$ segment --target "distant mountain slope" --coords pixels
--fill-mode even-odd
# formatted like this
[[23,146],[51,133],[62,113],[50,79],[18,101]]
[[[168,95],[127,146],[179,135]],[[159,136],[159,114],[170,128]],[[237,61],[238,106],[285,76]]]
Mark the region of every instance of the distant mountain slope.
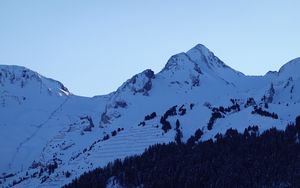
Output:
[[203,133],[202,140],[213,138],[218,133],[223,133],[229,128],[234,128],[240,131],[251,125],[257,125],[262,131],[274,126],[282,129],[300,113],[300,82],[299,78],[300,60],[296,59],[286,64],[277,72],[270,72],[263,76],[248,76],[231,68],[224,63],[203,45],[197,45],[189,51],[172,56],[162,70],[156,74],[150,68],[132,77],[115,91],[108,95],[90,98],[73,95],[59,82],[44,77],[23,67],[11,66],[0,66],[0,112],[1,116],[0,127],[0,148],[4,154],[0,161],[0,182],[2,187],[11,187],[14,183],[16,187],[55,187],[64,185],[84,172],[106,164],[114,159],[142,153],[148,146],[158,143],[167,143],[179,138],[185,143],[199,128]]

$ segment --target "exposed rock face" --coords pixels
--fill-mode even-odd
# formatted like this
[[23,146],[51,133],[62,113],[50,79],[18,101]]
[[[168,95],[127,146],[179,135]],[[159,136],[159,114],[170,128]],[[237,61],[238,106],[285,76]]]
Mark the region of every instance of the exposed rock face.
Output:
[[149,92],[152,88],[152,81],[155,77],[155,75],[153,71],[149,69],[147,69],[141,73],[134,76],[123,84],[116,92],[117,94],[120,92],[128,91],[132,92],[133,95],[137,94],[141,94],[146,96],[149,95]]
[[273,102],[273,98],[275,94],[275,90],[273,84],[274,83],[272,83],[269,90],[267,92],[266,97],[266,101],[264,102],[268,103],[272,103]]

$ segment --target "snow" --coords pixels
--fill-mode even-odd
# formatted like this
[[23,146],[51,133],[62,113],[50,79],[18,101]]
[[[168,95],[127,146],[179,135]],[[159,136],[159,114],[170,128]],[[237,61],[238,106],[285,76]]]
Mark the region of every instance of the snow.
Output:
[[121,186],[119,182],[118,183],[115,177],[111,177],[108,182],[106,186],[106,188],[123,188],[122,184]]
[[[168,143],[174,140],[176,119],[180,121],[180,129],[183,134],[183,141],[187,140],[197,129],[201,129],[204,133],[202,140],[213,138],[218,133],[223,133],[229,128],[234,128],[241,132],[249,126],[258,125],[261,131],[274,127],[282,130],[288,123],[293,122],[296,116],[300,114],[300,79],[297,73],[300,69],[300,60],[296,59],[286,64],[277,72],[271,72],[263,76],[247,76],[229,67],[203,45],[197,45],[188,51],[180,53],[171,57],[163,70],[156,74],[150,70],[146,70],[128,80],[116,91],[108,95],[90,98],[73,95],[59,82],[42,76],[37,73],[23,67],[13,66],[0,66],[0,145],[2,156],[0,162],[0,186],[8,187],[21,178],[28,178],[13,187],[58,187],[70,182],[76,177],[87,171],[103,166],[116,159],[132,155],[140,154],[149,146],[158,143]],[[235,99],[240,106],[240,111],[233,111],[222,114],[224,117],[216,120],[211,131],[206,128],[212,113],[212,108],[221,106],[229,108],[232,104],[231,99]],[[160,118],[169,109],[177,104],[177,111],[183,104],[187,114],[171,116],[167,119],[173,127],[166,134],[161,128]],[[269,112],[278,113],[278,120],[252,113],[254,106],[245,106],[246,102],[250,97],[254,98],[258,106]],[[40,170],[56,161],[59,167],[50,175],[46,171],[40,174]],[[139,124],[144,121],[144,117],[156,111],[157,117],[151,120],[146,121],[144,126]],[[272,95],[272,100],[265,109],[262,97]],[[68,179],[65,175],[66,171],[72,173]],[[113,180],[108,183],[108,187],[113,187]],[[3,177],[12,173],[13,177],[5,177],[5,183]],[[110,139],[104,139],[108,134]],[[48,177],[42,184],[42,179]],[[194,108],[189,108],[192,103]]]
[[298,71],[300,68],[300,58],[295,58],[297,59],[294,59],[290,61],[280,68],[278,72],[280,78],[281,76],[281,79],[286,79],[290,77],[295,78],[293,79],[297,79],[300,78],[300,76],[298,72]]

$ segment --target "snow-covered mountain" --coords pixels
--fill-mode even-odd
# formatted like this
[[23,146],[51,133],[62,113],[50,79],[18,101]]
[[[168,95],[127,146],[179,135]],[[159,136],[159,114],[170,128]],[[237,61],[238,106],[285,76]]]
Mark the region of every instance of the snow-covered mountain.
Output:
[[[272,127],[283,128],[300,114],[300,76],[298,72],[300,68],[300,58],[292,60],[286,64],[277,72],[269,72],[263,76],[247,76],[231,68],[225,64],[204,46],[199,44],[185,53],[180,53],[171,57],[164,68],[157,75],[151,70],[146,70],[128,80],[116,91],[108,95],[90,98],[76,96],[72,94],[59,82],[44,77],[23,67],[13,66],[0,66],[0,144],[1,148],[0,173],[0,186],[5,187],[58,187],[70,182],[84,172],[106,164],[114,159],[142,153],[148,146],[158,143],[165,143],[173,141],[178,133],[182,133],[182,141],[186,141],[199,129],[204,132],[202,140],[213,138],[218,133],[223,133],[231,127],[242,131],[249,126],[258,125],[261,131]],[[178,119],[181,126],[175,126]]]

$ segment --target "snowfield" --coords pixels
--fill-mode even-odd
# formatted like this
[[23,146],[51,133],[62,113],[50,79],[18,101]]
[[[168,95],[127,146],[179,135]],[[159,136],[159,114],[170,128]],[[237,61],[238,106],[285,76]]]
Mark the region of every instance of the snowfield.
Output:
[[[35,72],[19,66],[0,66],[0,146],[1,153],[0,166],[0,187],[61,187],[87,171],[103,166],[116,159],[141,153],[149,146],[158,143],[166,143],[174,141],[177,132],[176,121],[180,122],[179,129],[182,133],[184,142],[194,134],[197,129],[201,129],[204,133],[202,140],[213,138],[217,133],[223,133],[229,128],[234,128],[242,132],[247,126],[258,125],[261,131],[274,127],[282,130],[289,123],[294,122],[296,116],[300,115],[300,58],[292,60],[286,64],[278,71],[269,72],[263,76],[248,76],[229,67],[204,46],[199,44],[185,53],[180,53],[171,57],[164,68],[157,75],[150,69],[134,76],[128,80],[116,91],[104,96],[96,96],[91,98],[72,95],[64,85],[57,81],[42,76]],[[112,178],[107,187],[119,187]],[[171,128],[163,124],[162,117],[171,124]]]

